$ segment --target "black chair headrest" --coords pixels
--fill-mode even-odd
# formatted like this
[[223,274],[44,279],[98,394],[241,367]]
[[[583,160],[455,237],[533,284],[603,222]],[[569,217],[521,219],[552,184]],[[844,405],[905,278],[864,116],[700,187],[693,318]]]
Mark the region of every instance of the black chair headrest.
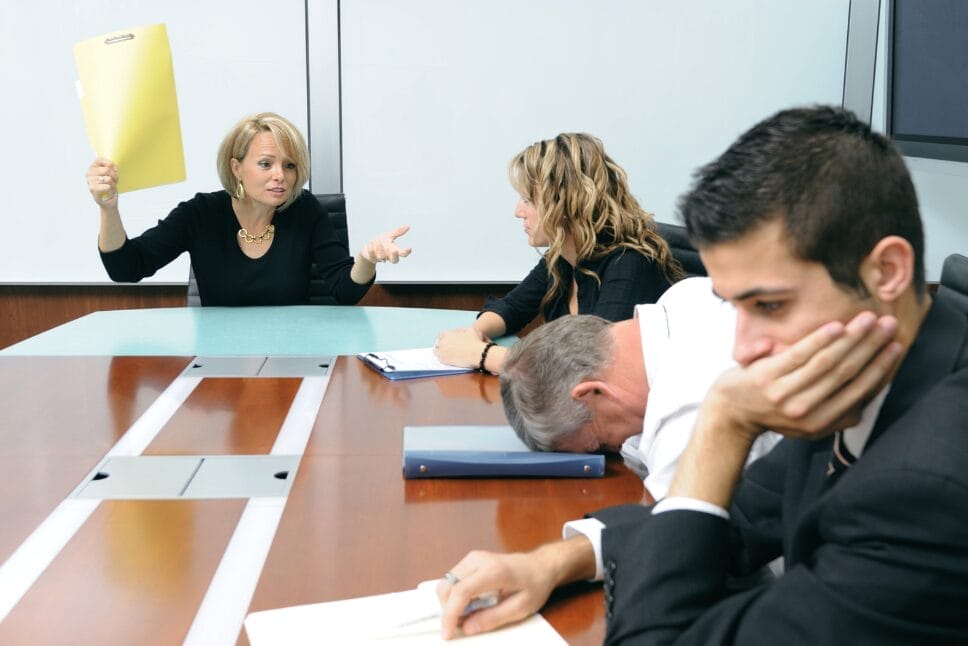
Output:
[[681,264],[687,275],[692,276],[707,276],[706,270],[697,251],[689,240],[684,226],[660,222],[657,223],[658,232],[668,243],[673,255]]
[[957,306],[963,311],[968,312],[968,259],[963,255],[955,253],[948,256],[944,261],[938,291],[938,297],[946,299]]

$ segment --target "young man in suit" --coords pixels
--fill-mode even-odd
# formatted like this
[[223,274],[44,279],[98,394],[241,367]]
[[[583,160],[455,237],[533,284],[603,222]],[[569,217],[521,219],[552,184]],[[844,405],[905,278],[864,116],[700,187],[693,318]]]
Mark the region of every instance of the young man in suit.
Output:
[[[888,142],[844,110],[824,107],[783,111],[755,126],[701,172],[680,206],[690,236],[700,251],[717,294],[737,306],[734,356],[739,366],[726,371],[710,389],[667,497],[654,507],[632,505],[604,510],[585,520],[584,533],[525,555],[468,554],[439,585],[445,637],[453,634],[463,605],[482,593],[499,589],[502,603],[466,618],[464,633],[486,630],[537,611],[556,585],[604,574],[609,643],[966,643],[968,635],[968,526],[963,513],[968,504],[968,317],[944,297],[926,294],[923,269],[923,237],[913,185],[901,158]],[[730,577],[747,574],[783,554],[786,570],[778,579],[736,592]],[[787,436],[773,451],[742,473],[751,443],[768,427]]]

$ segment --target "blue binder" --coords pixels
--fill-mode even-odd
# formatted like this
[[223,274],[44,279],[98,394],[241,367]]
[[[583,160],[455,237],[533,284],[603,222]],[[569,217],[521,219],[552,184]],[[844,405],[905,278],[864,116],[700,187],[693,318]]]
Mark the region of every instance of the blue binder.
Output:
[[530,451],[521,441],[510,426],[455,426],[412,426],[404,428],[403,459],[403,478],[468,477],[563,477],[578,478],[603,477],[605,470],[604,455],[592,454]]

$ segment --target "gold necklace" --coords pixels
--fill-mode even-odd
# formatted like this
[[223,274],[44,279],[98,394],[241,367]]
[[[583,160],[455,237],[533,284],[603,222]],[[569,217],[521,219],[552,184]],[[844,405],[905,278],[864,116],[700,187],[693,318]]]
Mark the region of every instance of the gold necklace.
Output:
[[268,224],[262,233],[254,236],[248,233],[245,228],[241,228],[238,232],[238,236],[247,243],[253,243],[260,244],[264,241],[269,241],[272,237],[274,233],[274,224]]

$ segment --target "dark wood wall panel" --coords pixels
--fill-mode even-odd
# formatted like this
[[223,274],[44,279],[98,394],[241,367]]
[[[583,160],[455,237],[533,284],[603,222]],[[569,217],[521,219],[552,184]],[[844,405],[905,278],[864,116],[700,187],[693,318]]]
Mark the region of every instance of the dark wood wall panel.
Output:
[[[139,285],[61,286],[34,285],[0,285],[0,349],[39,333],[89,313],[102,310],[186,306],[186,288],[182,286]],[[502,296],[510,289],[511,285],[375,285],[359,304],[371,306],[420,307],[447,309],[478,310],[488,295]]]
[[1,285],[0,290],[0,347],[4,347],[89,313],[102,310],[184,306],[186,301],[186,288],[178,286],[95,286]]

